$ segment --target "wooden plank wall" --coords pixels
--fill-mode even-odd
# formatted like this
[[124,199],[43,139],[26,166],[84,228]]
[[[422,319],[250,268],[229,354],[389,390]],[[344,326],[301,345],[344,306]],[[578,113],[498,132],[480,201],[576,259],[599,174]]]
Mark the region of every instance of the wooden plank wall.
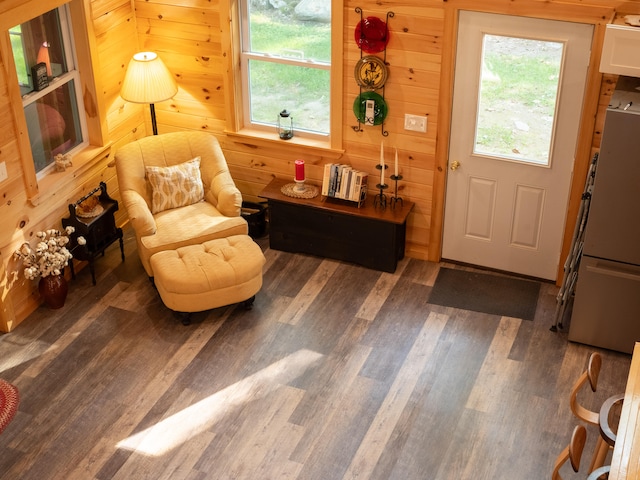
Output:
[[[348,1],[344,3],[343,109],[341,113],[343,123],[344,155],[338,161],[351,164],[355,168],[375,173],[375,166],[379,159],[380,143],[384,141],[387,159],[391,160],[397,147],[403,180],[399,184],[400,195],[416,203],[408,222],[407,251],[410,256],[425,258],[434,253],[430,249],[435,176],[438,170],[436,148],[446,148],[446,142],[437,143],[440,102],[447,97],[441,89],[441,72],[443,59],[452,45],[445,45],[445,15],[450,3],[439,0],[395,2],[368,0],[362,2]],[[164,0],[136,0],[139,43],[146,49],[157,51],[178,76],[181,91],[173,100],[156,105],[161,132],[186,128],[212,131],[220,139],[233,175],[243,193],[249,200],[256,201],[262,188],[274,177],[286,178],[293,175],[293,161],[298,158],[305,158],[307,178],[320,184],[323,164],[337,160],[314,153],[304,153],[277,145],[247,142],[224,134],[225,122],[224,101],[232,101],[224,91],[223,76],[226,60],[222,55],[219,28],[227,12],[217,11],[218,6],[206,0],[193,0],[179,8]],[[385,98],[389,106],[389,114],[384,125],[389,137],[383,137],[379,127],[366,127],[361,133],[353,130],[357,123],[352,112],[352,104],[359,91],[353,77],[353,67],[361,55],[352,34],[361,16],[354,11],[356,7],[362,8],[364,16],[386,17],[388,11],[395,13],[389,22],[391,37],[386,54],[390,75],[385,90]],[[480,0],[471,3],[479,10],[493,11],[508,10],[516,14],[544,13],[550,3],[566,20],[584,20],[575,7],[586,3],[596,9],[600,7],[638,9],[639,2],[613,2],[609,0],[567,0],[563,2]],[[403,129],[404,113],[428,116],[428,129],[426,134],[407,131]]]
[[[267,147],[239,141],[225,134],[227,102],[233,101],[224,89],[224,74],[227,64],[221,47],[229,41],[221,37],[228,15],[218,0],[73,0],[89,3],[98,65],[99,91],[105,106],[108,137],[114,151],[121,145],[150,133],[149,108],[124,102],[119,96],[120,85],[130,58],[136,51],[151,50],[158,53],[178,80],[180,90],[174,99],[156,105],[160,133],[183,130],[210,131],[221,141],[233,175],[246,198],[255,201],[259,192],[272,178],[293,176],[293,160],[305,158],[309,180],[320,183],[323,164],[336,159],[316,154],[305,154],[276,146]],[[383,135],[378,127],[356,132],[352,104],[359,91],[353,77],[353,67],[361,54],[352,36],[360,17],[354,8],[361,7],[365,16],[385,17],[388,11],[395,12],[389,23],[391,36],[387,52],[390,74],[385,93],[390,112],[384,125],[390,136],[384,138],[388,160],[397,146],[403,180],[400,184],[400,195],[416,204],[408,222],[407,255],[423,258],[439,253],[430,251],[430,238],[440,233],[432,230],[435,178],[439,175],[437,157],[448,141],[436,137],[440,130],[439,113],[450,99],[441,78],[451,47],[446,43],[447,11],[456,0],[348,1],[344,3],[344,94],[342,116],[345,153],[340,161],[374,174]],[[30,313],[39,303],[34,282],[15,281],[11,253],[37,230],[59,225],[59,219],[66,215],[66,205],[104,179],[114,197],[119,198],[115,169],[109,156],[54,197],[55,201],[34,207],[27,202],[14,122],[3,122],[0,126],[0,161],[6,162],[10,178],[0,184],[0,220],[3,226],[0,232],[0,330],[8,331]],[[625,13],[640,13],[640,1],[586,0],[479,0],[472,2],[474,9],[525,14],[538,11],[546,5],[567,6],[568,12],[575,12],[575,6],[609,7]],[[606,77],[600,88],[601,100],[594,128],[593,147],[598,148],[604,108],[616,78]],[[428,116],[427,134],[404,131],[403,124],[404,113]],[[7,74],[0,68],[0,114],[9,119],[11,110],[7,94]],[[24,3],[14,0],[0,0],[0,14],[10,15]],[[119,212],[118,223],[126,222],[124,212]]]
[[[0,184],[0,224],[0,332],[9,331],[30,314],[40,303],[36,281],[27,281],[18,271],[18,266],[12,257],[13,252],[25,241],[32,241],[36,231],[61,227],[60,219],[68,215],[68,205],[98,185],[101,180],[106,182],[110,193],[118,194],[118,187],[109,149],[89,168],[74,174],[73,180],[55,191],[40,191],[44,200],[35,205],[28,201],[25,186],[25,178],[17,145],[17,128],[11,112],[7,90],[7,81],[13,81],[13,75],[7,75],[6,65],[0,57],[0,114],[3,118],[12,120],[0,122],[0,161],[6,161],[8,179]],[[124,74],[128,59],[137,48],[136,42],[134,9],[130,0],[80,0],[88,3],[93,24],[88,26],[95,38],[100,72],[96,72],[108,107],[109,141],[114,143],[111,151],[119,145],[139,136],[145,135],[142,107],[124,103],[119,96],[119,86]],[[18,2],[0,1],[0,15],[10,14],[9,9],[19,8]],[[127,220],[122,210],[116,219],[120,224]],[[98,99],[85,99],[86,103],[95,105]]]

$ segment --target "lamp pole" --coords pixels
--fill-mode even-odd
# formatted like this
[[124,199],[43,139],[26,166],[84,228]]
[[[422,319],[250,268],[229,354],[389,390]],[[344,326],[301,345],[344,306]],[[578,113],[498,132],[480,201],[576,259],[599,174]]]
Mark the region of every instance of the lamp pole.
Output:
[[155,107],[153,103],[150,103],[150,108],[152,125],[153,135],[157,135],[158,133],[156,117],[155,111]]

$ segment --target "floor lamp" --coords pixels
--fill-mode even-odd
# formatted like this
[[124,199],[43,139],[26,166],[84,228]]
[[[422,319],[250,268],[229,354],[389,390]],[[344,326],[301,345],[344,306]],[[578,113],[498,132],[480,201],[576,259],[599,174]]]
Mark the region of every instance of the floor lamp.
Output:
[[120,94],[123,99],[130,102],[150,105],[152,124],[154,135],[158,135],[154,103],[171,99],[177,92],[178,88],[174,78],[157,54],[152,52],[141,52],[135,54],[129,63],[122,86]]

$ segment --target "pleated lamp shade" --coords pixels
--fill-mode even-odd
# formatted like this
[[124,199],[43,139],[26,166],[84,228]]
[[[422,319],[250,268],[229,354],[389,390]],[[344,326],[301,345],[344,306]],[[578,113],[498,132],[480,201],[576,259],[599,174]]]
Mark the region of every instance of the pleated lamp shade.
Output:
[[124,100],[135,103],[151,104],[167,100],[173,97],[177,92],[178,88],[174,78],[160,58],[154,52],[141,52],[135,54],[129,63],[121,89],[120,95]]

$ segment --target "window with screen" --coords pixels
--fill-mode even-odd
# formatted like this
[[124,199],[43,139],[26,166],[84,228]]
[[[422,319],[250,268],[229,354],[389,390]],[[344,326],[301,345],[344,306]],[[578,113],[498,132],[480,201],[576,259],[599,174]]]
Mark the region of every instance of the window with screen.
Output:
[[79,73],[77,69],[69,13],[66,5],[8,29],[22,98],[33,160],[37,174],[41,175],[50,169],[55,162],[56,155],[65,154],[85,145],[86,131],[83,110]]

